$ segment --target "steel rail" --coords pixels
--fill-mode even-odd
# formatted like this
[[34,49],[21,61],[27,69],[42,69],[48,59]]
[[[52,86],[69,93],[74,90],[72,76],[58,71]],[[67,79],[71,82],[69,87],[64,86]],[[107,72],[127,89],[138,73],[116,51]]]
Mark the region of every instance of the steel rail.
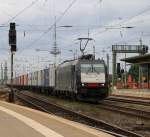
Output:
[[[64,114],[68,116],[68,115],[71,116],[69,119],[71,118],[71,120],[86,124],[87,125],[95,128],[99,130],[102,130],[108,132],[108,133],[118,137],[141,137],[143,136],[136,133],[126,130],[114,125],[110,124],[98,119],[96,119],[80,113],[78,112],[73,111],[61,106],[59,106],[55,104],[50,102],[46,99],[42,97],[33,96],[23,93],[18,93],[16,94],[17,98],[23,99],[26,102],[30,104],[43,111],[51,114],[55,113],[56,114],[60,114],[60,113],[64,115]],[[57,112],[52,112],[55,111]]]
[[123,102],[137,104],[141,105],[150,106],[150,99],[143,98],[137,97],[123,96],[116,95],[113,95],[109,96],[110,97],[106,100],[111,100]]
[[145,119],[150,120],[150,111],[147,111],[139,109],[129,107],[125,106],[121,106],[117,104],[116,103],[115,105],[116,101],[105,100],[102,102],[100,102],[99,107],[105,109],[109,110],[114,111],[128,115],[130,115]]

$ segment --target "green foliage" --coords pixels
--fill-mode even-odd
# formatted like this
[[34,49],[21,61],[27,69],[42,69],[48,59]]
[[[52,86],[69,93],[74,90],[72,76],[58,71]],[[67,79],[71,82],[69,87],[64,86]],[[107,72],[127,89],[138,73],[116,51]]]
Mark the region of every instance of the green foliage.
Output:
[[139,76],[139,66],[140,65],[135,64],[131,65],[131,66],[129,70],[128,75],[131,75],[133,79],[134,82],[138,82]]

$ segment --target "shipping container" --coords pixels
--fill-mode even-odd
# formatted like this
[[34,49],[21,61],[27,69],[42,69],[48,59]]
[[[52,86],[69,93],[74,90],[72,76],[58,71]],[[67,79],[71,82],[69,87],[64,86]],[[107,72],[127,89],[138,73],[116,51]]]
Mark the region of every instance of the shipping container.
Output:
[[20,78],[20,85],[24,85],[24,75],[21,75]]
[[35,86],[35,74],[36,73],[32,72],[32,86]]
[[21,76],[19,76],[19,85],[21,85]]
[[28,74],[25,74],[24,77],[24,86],[27,86],[28,84]]
[[41,86],[44,87],[44,70],[41,70]]
[[37,70],[36,72],[32,72],[32,86],[37,86],[37,84],[38,78],[37,80],[38,75]]
[[55,65],[54,64],[50,64],[49,67],[49,87],[53,87],[54,89],[55,85]]
[[49,85],[49,69],[47,68],[48,69],[44,69],[44,87],[48,87]]
[[35,74],[35,84],[37,87],[38,83],[38,71],[36,71]]
[[19,77],[17,77],[16,80],[16,85],[19,85]]
[[29,73],[28,76],[28,86],[31,86],[32,84],[32,73]]
[[8,85],[10,85],[10,79],[8,79],[7,82]]
[[18,78],[16,76],[15,80],[14,85],[17,85]]
[[37,82],[38,84],[36,85],[41,86],[41,70],[40,70],[36,73],[38,73],[38,77],[37,80],[38,78]]
[[16,85],[17,81],[17,78],[13,78],[13,85]]

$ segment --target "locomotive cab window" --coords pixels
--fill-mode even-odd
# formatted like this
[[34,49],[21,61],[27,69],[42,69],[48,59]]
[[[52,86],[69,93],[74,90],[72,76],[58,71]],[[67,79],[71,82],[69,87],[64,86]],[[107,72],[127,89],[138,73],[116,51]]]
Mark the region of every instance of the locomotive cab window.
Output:
[[92,72],[92,69],[91,64],[81,64],[81,72],[85,73]]
[[99,73],[104,73],[105,69],[104,71],[104,65],[102,64],[93,64],[93,71]]
[[86,73],[104,73],[104,65],[102,64],[81,64],[81,72]]

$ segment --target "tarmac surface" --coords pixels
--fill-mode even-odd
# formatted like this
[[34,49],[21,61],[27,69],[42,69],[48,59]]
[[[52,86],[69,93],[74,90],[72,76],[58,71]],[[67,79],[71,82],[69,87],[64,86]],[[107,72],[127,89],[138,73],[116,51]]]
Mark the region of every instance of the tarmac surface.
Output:
[[88,126],[64,119],[53,115],[47,114],[43,112],[25,107],[0,101],[0,137],[111,137],[113,136],[89,127]]

